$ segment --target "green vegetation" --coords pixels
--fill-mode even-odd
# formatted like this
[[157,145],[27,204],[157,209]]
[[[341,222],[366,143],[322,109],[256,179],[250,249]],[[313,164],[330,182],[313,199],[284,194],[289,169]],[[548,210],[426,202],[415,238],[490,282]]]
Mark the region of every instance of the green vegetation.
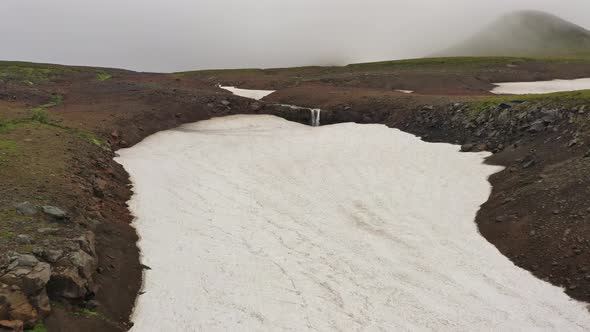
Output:
[[95,317],[100,317],[101,315],[96,311],[84,308],[83,308],[79,310],[79,313],[86,316]]
[[46,332],[48,331],[46,327],[41,323],[38,323],[34,328],[26,330],[24,331],[31,332]]
[[99,81],[106,81],[112,78],[112,75],[109,74],[105,72],[98,72],[96,76]]
[[31,120],[46,124],[50,123],[49,122],[49,117],[47,111],[47,109],[58,106],[63,102],[63,97],[60,95],[54,95],[48,103],[36,107],[31,110],[32,114]]
[[56,65],[27,63],[23,62],[10,62],[0,61],[0,82],[17,82],[29,85],[33,85],[49,81],[71,72],[75,71],[72,67],[68,67]]
[[504,102],[517,101],[524,101],[528,103],[534,103],[543,106],[558,106],[567,107],[590,103],[590,90],[581,90],[579,91],[561,92],[546,94],[513,95],[497,96],[485,97],[472,103],[472,107],[478,109],[484,109],[492,107]]
[[15,151],[17,146],[15,141],[9,140],[4,140],[0,139],[0,153],[9,152],[13,152]]
[[431,58],[413,59],[365,63],[352,64],[345,67],[354,70],[381,70],[404,69],[428,68],[453,69],[461,68],[468,69],[487,67],[505,66],[511,64],[516,64],[535,60],[531,58],[517,57],[441,57],[439,58]]

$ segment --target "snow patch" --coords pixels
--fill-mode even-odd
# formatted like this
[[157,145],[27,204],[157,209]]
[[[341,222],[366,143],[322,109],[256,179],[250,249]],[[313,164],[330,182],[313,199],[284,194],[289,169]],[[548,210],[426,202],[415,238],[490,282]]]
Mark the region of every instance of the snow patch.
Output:
[[275,92],[275,90],[258,90],[242,89],[231,86],[223,86],[219,85],[219,88],[232,92],[235,95],[243,97],[252,99],[259,100]]
[[563,290],[542,281],[514,265],[480,235],[473,220],[481,204],[486,201],[492,189],[486,178],[501,168],[483,164],[486,153],[460,153],[457,145],[427,143],[412,135],[381,125],[339,124],[314,128],[266,115],[221,117],[154,134],[132,148],[119,150],[118,160],[130,174],[135,192],[129,204],[140,239],[143,263],[153,268],[145,272],[144,291],[135,307],[133,331],[418,331],[527,331],[536,330],[581,331],[590,329],[590,316],[582,303],[570,300]]
[[395,91],[407,94],[410,94],[414,92],[413,90],[406,90],[396,89]]
[[491,90],[492,93],[497,94],[541,94],[559,92],[585,90],[590,89],[590,78],[581,78],[583,79],[565,80],[539,81],[537,82],[519,82],[497,83],[493,84],[498,86]]

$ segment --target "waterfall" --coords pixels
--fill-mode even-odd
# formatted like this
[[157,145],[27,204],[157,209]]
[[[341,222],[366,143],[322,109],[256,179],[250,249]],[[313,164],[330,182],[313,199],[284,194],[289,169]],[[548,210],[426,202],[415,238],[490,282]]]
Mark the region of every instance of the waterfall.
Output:
[[316,127],[320,126],[320,119],[321,109],[310,109],[311,113],[311,125],[312,127]]

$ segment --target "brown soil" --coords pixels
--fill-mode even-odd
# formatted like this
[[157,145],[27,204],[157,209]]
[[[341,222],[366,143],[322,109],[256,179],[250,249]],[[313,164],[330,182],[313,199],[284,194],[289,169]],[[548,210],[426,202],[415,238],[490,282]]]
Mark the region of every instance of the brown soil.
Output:
[[[152,133],[216,116],[245,113],[271,113],[296,121],[307,122],[310,115],[272,105],[277,102],[328,109],[321,119],[326,124],[347,121],[382,123],[423,136],[426,140],[456,143],[489,143],[487,130],[478,134],[474,128],[468,130],[448,119],[454,117],[448,105],[477,101],[490,90],[490,82],[590,76],[590,66],[586,63],[546,64],[533,61],[520,63],[515,67],[489,65],[476,70],[433,68],[374,69],[366,70],[310,68],[284,70],[186,73],[181,75],[147,74],[100,69],[113,75],[111,79],[102,82],[96,78],[97,69],[83,68],[31,85],[16,81],[0,83],[0,122],[20,119],[25,122],[0,132],[0,231],[12,234],[0,238],[0,252],[10,250],[25,252],[33,248],[18,245],[12,237],[48,225],[42,217],[26,219],[13,215],[14,204],[24,201],[56,205],[68,210],[75,222],[70,225],[59,225],[63,232],[48,239],[37,237],[35,243],[47,240],[51,247],[88,229],[93,229],[96,235],[99,266],[95,275],[97,310],[91,313],[79,309],[79,303],[57,302],[45,323],[49,331],[124,331],[130,327],[129,317],[140,287],[142,268],[136,243],[137,239],[126,204],[131,194],[128,175],[112,158],[117,148],[131,146]],[[497,151],[490,161],[510,168],[492,177],[493,193],[478,215],[477,222],[483,235],[518,265],[555,284],[566,286],[571,297],[590,301],[590,224],[588,178],[590,167],[583,142],[590,139],[583,131],[576,146],[567,149],[568,143],[581,128],[565,120],[557,130],[528,134],[525,130],[502,134],[503,149],[497,149],[497,138],[486,148]],[[233,96],[214,86],[219,82],[253,88],[282,88],[263,102],[256,102]],[[32,108],[48,102],[53,94],[63,95],[63,102],[47,109],[49,125],[29,121]],[[429,112],[439,119],[435,123],[424,121],[420,112],[425,104],[435,106]],[[520,162],[534,149],[537,165],[523,170]],[[395,89],[416,90],[415,94],[409,95],[393,91]],[[10,141],[9,148],[3,148],[4,141]],[[95,189],[98,182],[101,188],[98,195]],[[97,141],[110,144],[98,146]]]

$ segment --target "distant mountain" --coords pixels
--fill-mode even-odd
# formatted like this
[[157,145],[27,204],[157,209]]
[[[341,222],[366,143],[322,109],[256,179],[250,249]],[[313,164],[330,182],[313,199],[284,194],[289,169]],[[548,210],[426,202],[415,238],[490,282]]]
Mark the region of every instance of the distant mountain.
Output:
[[538,11],[519,11],[503,16],[472,37],[457,45],[437,54],[439,56],[563,56],[590,55],[590,31],[582,27],[550,14]]

